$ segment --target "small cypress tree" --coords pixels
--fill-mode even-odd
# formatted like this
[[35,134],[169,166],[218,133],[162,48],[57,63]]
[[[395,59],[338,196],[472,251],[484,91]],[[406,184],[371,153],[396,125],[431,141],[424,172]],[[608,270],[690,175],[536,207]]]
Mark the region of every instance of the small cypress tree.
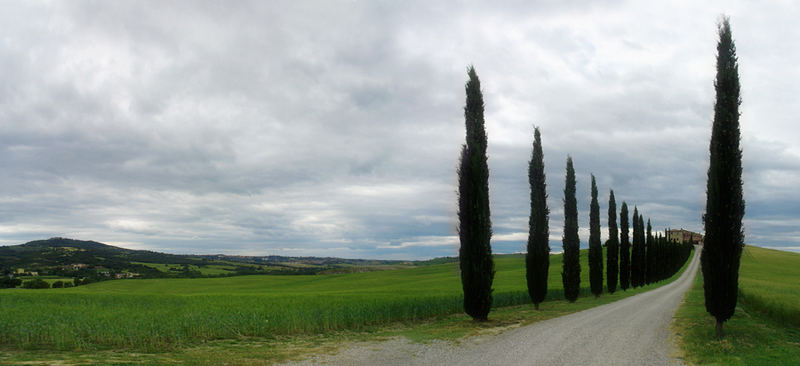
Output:
[[562,281],[565,297],[568,301],[573,302],[578,298],[580,287],[580,274],[579,251],[580,241],[578,231],[578,215],[576,195],[576,184],[575,175],[572,158],[568,156],[566,167],[566,176],[564,192],[564,229],[562,241],[563,245],[563,256]]
[[597,297],[602,293],[603,285],[603,250],[601,245],[600,230],[599,207],[597,198],[598,194],[594,175],[591,175],[591,191],[590,214],[589,254],[590,288],[592,293]]
[[704,245],[701,255],[706,310],[716,319],[716,332],[718,337],[723,337],[723,325],[734,313],[737,301],[738,289],[738,277],[741,255],[744,245],[744,234],[742,228],[742,220],[745,210],[745,202],[743,197],[742,166],[742,151],[740,147],[739,106],[741,102],[737,57],[729,20],[726,16],[719,26],[719,41],[717,45],[717,69],[715,85],[716,97],[714,115],[710,145],[710,162],[707,178],[707,194],[706,211],[704,215],[705,234]]
[[466,144],[462,146],[460,165],[458,172],[459,184],[459,209],[458,213],[460,246],[459,255],[465,312],[477,321],[486,321],[492,304],[492,284],[495,271],[492,256],[490,242],[492,232],[490,216],[488,180],[489,173],[486,154],[487,142],[484,124],[484,104],[479,80],[474,68],[470,66],[468,70],[469,80],[466,84],[466,105],[464,109],[466,132]]
[[613,294],[616,290],[618,277],[619,263],[618,264],[619,248],[619,239],[616,218],[616,204],[613,189],[610,191],[608,213],[608,228],[609,238],[607,242],[607,286],[609,293]]
[[539,305],[545,298],[547,291],[547,286],[549,267],[549,211],[546,201],[547,197],[541,137],[539,129],[535,127],[532,156],[529,166],[528,176],[530,186],[531,212],[529,220],[529,234],[526,258],[526,276],[528,291],[535,308],[539,310]]
[[627,290],[631,284],[630,278],[631,274],[631,259],[629,235],[628,207],[626,202],[623,200],[620,213],[620,274],[619,272],[620,280],[620,286],[623,290]]

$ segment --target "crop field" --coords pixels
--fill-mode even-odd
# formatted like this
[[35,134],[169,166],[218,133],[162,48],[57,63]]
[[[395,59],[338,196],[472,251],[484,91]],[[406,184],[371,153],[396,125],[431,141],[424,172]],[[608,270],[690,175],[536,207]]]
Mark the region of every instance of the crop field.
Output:
[[[319,334],[341,329],[358,330],[399,321],[411,321],[462,311],[461,285],[456,262],[407,269],[347,274],[280,276],[246,276],[222,278],[180,279],[140,279],[109,281],[65,289],[0,291],[0,345],[17,349],[83,350],[120,348],[147,351],[164,351],[204,341],[245,337],[269,337],[297,334]],[[494,303],[496,307],[528,303],[523,255],[502,255],[495,258]],[[561,256],[551,255],[548,299],[562,299]],[[588,294],[588,269],[586,250],[581,252],[582,268],[582,297]]]
[[739,286],[740,290],[740,300],[753,310],[760,312],[780,322],[785,322],[800,328],[800,254],[762,248],[747,246],[743,253],[741,262]]

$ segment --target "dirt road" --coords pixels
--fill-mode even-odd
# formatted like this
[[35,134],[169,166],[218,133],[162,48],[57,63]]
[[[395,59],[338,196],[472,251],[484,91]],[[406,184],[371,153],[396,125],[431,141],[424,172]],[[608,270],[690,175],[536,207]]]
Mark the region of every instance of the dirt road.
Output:
[[402,339],[394,339],[386,342],[354,345],[335,355],[317,357],[295,364],[370,365],[563,365],[675,365],[681,364],[670,357],[673,350],[670,340],[668,327],[684,293],[690,288],[699,265],[699,250],[697,250],[688,268],[678,280],[654,290],[601,306],[511,330],[496,336],[482,336],[466,339],[456,346],[446,342],[437,342],[429,344],[414,344]]

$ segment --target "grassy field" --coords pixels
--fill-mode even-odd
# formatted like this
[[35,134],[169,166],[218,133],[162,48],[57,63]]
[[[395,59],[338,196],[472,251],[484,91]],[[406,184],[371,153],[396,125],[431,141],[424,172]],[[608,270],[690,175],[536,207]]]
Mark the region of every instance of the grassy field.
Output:
[[[108,281],[69,289],[33,290],[5,290],[0,292],[0,343],[3,348],[21,350],[105,350],[119,349],[155,352],[169,351],[205,343],[256,337],[267,339],[301,335],[327,334],[341,330],[360,331],[398,322],[413,322],[444,315],[462,313],[461,286],[456,262],[401,270],[331,275],[299,276],[247,276],[224,278],[130,280]],[[496,257],[495,307],[528,303],[523,255],[505,255]],[[561,255],[553,255],[551,261],[548,300],[561,299]],[[585,250],[581,253],[583,297],[588,295],[588,274]],[[580,298],[577,303],[590,302],[590,298]],[[614,295],[602,300],[608,301],[621,295]]]
[[800,311],[800,254],[784,252],[748,246],[743,253],[740,271],[740,302],[733,317],[724,324],[725,338],[717,341],[714,331],[714,319],[705,311],[702,273],[698,272],[694,286],[687,294],[684,303],[677,312],[674,327],[679,337],[679,345],[687,362],[696,365],[797,365],[800,358],[800,329],[796,323]]
[[761,313],[777,321],[800,327],[800,253],[795,253],[748,246],[743,253],[740,271],[740,299],[748,308]]

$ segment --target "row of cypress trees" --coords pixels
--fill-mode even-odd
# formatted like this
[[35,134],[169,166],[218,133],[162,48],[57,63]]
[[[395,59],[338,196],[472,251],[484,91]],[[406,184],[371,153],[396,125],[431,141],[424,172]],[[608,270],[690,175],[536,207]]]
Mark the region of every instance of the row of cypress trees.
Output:
[[[492,285],[495,272],[490,243],[492,233],[488,192],[487,142],[484,119],[484,105],[480,82],[474,67],[469,67],[468,72],[469,79],[465,86],[466,102],[464,109],[466,133],[466,142],[462,147],[458,172],[459,189],[458,196],[459,239],[461,243],[459,254],[465,312],[477,321],[486,321],[492,304]],[[549,210],[547,206],[546,182],[540,131],[537,127],[534,131],[533,149],[528,171],[529,182],[531,189],[531,209],[526,259],[526,275],[529,295],[536,309],[546,296],[549,266]],[[633,258],[628,258],[628,229],[627,204],[623,201],[621,216],[621,256],[617,249],[616,205],[612,189],[609,198],[609,229],[607,287],[610,292],[614,293],[619,273],[621,288],[626,290],[630,284],[637,288],[645,283],[645,240],[642,217],[635,207],[634,212]],[[575,173],[572,159],[569,155],[567,159],[564,198],[563,266],[562,279],[565,299],[575,302],[580,292],[580,278],[578,216]],[[589,254],[590,287],[593,294],[598,297],[603,292],[603,250],[601,244],[598,193],[595,177],[591,175],[591,188]],[[654,256],[652,260],[662,260]]]
[[[738,107],[740,103],[737,60],[728,19],[724,18],[719,28],[720,40],[718,44],[715,115],[710,149],[711,155],[708,177],[706,213],[703,217],[706,228],[706,248],[702,256],[706,309],[717,319],[717,334],[722,336],[722,323],[732,316],[736,301],[739,260],[744,241],[741,220],[744,213],[741,173],[741,152],[739,145]],[[459,252],[465,311],[476,320],[486,320],[492,303],[492,284],[495,272],[491,254],[491,226],[488,193],[487,143],[483,117],[484,107],[480,83],[474,68],[468,68],[469,80],[465,87],[467,97],[465,109],[466,141],[462,148],[458,171],[459,189],[459,236],[461,244]],[[616,204],[613,189],[609,196],[608,219],[609,239],[607,243],[606,286],[611,294],[616,290],[618,277],[620,288],[638,287],[667,278],[687,260],[692,246],[668,243],[664,237],[653,237],[650,219],[645,229],[644,218],[635,206],[631,223],[629,223],[627,203],[622,201],[619,232],[616,223]],[[546,296],[549,266],[548,215],[546,188],[540,130],[535,128],[533,150],[528,172],[531,191],[531,210],[526,260],[526,278],[531,299],[537,309]],[[565,299],[576,301],[580,288],[579,244],[575,173],[572,158],[568,156],[564,194],[563,270],[562,277]],[[600,243],[599,207],[595,177],[591,175],[591,186],[589,256],[590,289],[598,297],[603,289],[603,252]],[[634,231],[629,239],[629,224]]]

